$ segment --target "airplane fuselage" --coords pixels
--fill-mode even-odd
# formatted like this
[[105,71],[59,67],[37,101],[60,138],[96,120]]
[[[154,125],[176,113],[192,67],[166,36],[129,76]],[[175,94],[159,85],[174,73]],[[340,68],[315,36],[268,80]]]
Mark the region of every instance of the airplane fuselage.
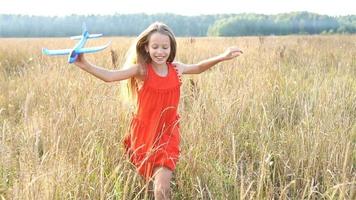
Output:
[[78,50],[84,47],[86,43],[89,36],[89,35],[88,31],[84,31],[86,32],[83,32],[82,36],[79,42],[75,45],[73,49],[70,53],[68,57],[68,62],[71,63],[75,62],[77,58],[79,53],[78,53],[77,49]]
[[75,52],[75,49],[73,49],[69,55],[68,60],[69,63],[74,63],[76,60],[79,54]]
[[74,63],[80,54],[87,53],[92,53],[100,51],[106,48],[110,45],[110,42],[105,45],[100,46],[96,47],[84,48],[85,45],[88,39],[101,37],[104,34],[91,34],[87,31],[85,23],[83,23],[82,30],[83,30],[81,35],[77,36],[72,36],[71,39],[75,40],[79,40],[74,46],[73,48],[65,49],[53,50],[49,50],[46,48],[42,48],[42,53],[48,55],[52,56],[57,55],[68,55],[68,62],[70,63]]

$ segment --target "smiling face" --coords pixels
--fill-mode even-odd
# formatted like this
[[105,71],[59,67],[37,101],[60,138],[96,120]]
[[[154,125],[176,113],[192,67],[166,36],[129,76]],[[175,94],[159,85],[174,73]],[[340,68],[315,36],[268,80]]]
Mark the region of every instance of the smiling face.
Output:
[[136,42],[136,63],[138,63],[140,67],[140,74],[145,75],[146,71],[146,64],[152,63],[154,65],[160,65],[165,64],[168,62],[173,62],[176,54],[177,43],[176,42],[175,37],[171,29],[166,25],[160,22],[156,22],[152,24],[139,35]]
[[171,47],[170,40],[169,36],[166,35],[159,32],[155,32],[154,34],[153,32],[149,38],[149,40],[148,44],[145,48],[146,50],[149,54],[153,65],[162,65],[166,64],[171,52]]

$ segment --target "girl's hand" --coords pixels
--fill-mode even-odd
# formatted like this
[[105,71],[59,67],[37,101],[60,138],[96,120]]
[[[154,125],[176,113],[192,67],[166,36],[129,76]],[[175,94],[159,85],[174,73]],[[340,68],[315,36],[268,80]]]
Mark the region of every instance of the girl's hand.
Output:
[[229,47],[222,55],[221,53],[221,58],[224,60],[229,60],[241,55],[242,53],[243,55],[243,51],[236,47]]
[[84,56],[84,54],[79,54],[75,62],[74,63],[75,65],[81,68],[84,68],[88,63]]

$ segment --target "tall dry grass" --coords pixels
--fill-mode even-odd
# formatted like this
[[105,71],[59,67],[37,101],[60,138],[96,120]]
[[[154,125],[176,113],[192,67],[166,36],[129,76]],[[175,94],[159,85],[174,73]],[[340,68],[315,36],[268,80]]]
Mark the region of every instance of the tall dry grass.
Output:
[[[235,60],[222,63],[202,75],[184,76],[180,108],[181,122],[182,154],[172,183],[173,199],[355,199],[356,169],[356,36],[286,36],[280,37],[205,38],[178,38],[178,60],[187,63],[194,63],[219,53],[229,46],[236,45],[245,51],[244,55]],[[122,140],[127,131],[133,109],[130,105],[120,99],[118,83],[105,84],[72,65],[67,65],[65,57],[49,57],[41,55],[41,47],[64,48],[72,44],[66,39],[0,39],[0,199],[137,199],[150,198],[145,184],[123,154]],[[87,58],[98,65],[113,68],[121,65],[132,38],[109,38],[113,41],[111,49],[92,55]],[[97,41],[90,41],[89,45],[100,44],[108,39],[104,38]]]

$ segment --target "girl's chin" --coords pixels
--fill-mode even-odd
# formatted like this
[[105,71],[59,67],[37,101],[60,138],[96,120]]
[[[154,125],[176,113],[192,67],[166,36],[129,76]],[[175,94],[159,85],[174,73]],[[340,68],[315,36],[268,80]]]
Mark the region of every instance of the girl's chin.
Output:
[[166,64],[167,62],[167,60],[153,60],[153,63],[159,65]]

